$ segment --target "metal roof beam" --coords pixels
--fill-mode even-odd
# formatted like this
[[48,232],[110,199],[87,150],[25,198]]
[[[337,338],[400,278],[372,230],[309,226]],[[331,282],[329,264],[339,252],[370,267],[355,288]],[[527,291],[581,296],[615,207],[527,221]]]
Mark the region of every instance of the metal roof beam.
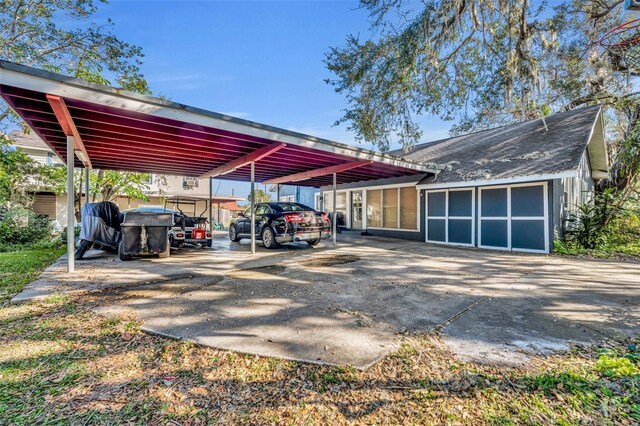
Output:
[[299,173],[268,180],[262,183],[267,184],[277,184],[301,181],[316,177],[329,175],[335,173],[339,173],[374,163],[371,161],[354,161],[348,163],[331,166]]
[[266,157],[286,147],[288,144],[277,142],[258,149],[218,167],[217,167],[210,171],[201,175],[200,178],[208,178],[215,177],[229,173],[230,173],[241,167]]
[[[91,169],[92,165],[89,156],[80,136],[67,107],[63,98],[55,95],[47,94],[46,97],[65,135],[74,137],[74,150],[76,155],[82,162],[85,168]],[[68,165],[68,167],[73,167],[73,165]]]

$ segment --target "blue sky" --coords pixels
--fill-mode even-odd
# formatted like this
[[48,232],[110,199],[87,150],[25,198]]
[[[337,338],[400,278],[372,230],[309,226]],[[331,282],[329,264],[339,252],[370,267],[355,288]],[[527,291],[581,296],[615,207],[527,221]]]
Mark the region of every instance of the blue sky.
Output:
[[[367,13],[354,1],[126,1],[112,0],[109,4],[100,5],[99,18],[112,18],[115,23],[114,32],[125,41],[142,46],[145,55],[142,69],[154,93],[182,103],[345,143],[355,144],[354,138],[343,125],[339,127],[332,126],[347,106],[343,96],[336,93],[323,79],[332,77],[322,61],[330,46],[342,46],[348,33],[370,37]],[[444,123],[437,119],[424,119],[424,142],[446,137],[451,123]],[[223,183],[218,191],[227,195],[233,186],[237,195],[248,191],[248,185]]]

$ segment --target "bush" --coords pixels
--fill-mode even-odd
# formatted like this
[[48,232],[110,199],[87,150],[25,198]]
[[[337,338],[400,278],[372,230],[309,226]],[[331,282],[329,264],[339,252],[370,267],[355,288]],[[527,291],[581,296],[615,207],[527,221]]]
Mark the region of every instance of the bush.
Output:
[[623,214],[623,210],[616,201],[612,188],[608,188],[603,191],[596,194],[593,201],[579,206],[577,215],[571,215],[564,237],[565,244],[575,246],[586,249],[603,249],[611,237],[617,219]]
[[621,204],[605,189],[605,193],[597,194],[593,204],[588,204],[580,206],[578,214],[572,217],[562,240],[554,241],[554,252],[563,255],[570,255],[583,254],[600,257],[607,257],[613,254],[621,254],[633,256],[640,256],[640,204],[637,199],[631,197]]
[[25,246],[44,248],[54,245],[52,237],[53,228],[51,223],[48,218],[36,215],[32,210],[20,207],[12,207],[5,210],[0,225],[0,251],[9,251],[18,249]]

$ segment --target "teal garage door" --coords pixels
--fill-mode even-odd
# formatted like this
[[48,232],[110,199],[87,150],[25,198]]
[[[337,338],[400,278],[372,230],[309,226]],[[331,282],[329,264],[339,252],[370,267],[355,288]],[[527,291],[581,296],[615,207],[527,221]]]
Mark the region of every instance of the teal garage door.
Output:
[[474,224],[475,212],[474,206],[475,202],[475,188],[458,188],[430,191],[426,191],[426,242],[456,245],[471,246],[475,245],[475,228]]
[[542,183],[496,186],[479,188],[478,205],[479,216],[478,225],[478,234],[479,246],[483,248],[546,253],[549,247],[548,206],[547,182]]

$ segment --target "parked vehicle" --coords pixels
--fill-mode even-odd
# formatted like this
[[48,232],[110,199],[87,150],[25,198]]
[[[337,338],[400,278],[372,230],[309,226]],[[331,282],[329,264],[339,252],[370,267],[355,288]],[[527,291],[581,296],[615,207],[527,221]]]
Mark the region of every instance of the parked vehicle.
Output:
[[80,235],[74,255],[76,260],[80,260],[91,246],[97,245],[102,249],[108,248],[117,249],[121,239],[121,230],[122,216],[117,205],[111,202],[104,201],[96,203],[87,203],[82,206],[81,213],[81,218]]
[[[319,212],[307,206],[298,203],[284,202],[272,202],[255,204],[255,219],[256,239],[262,240],[265,247],[269,249],[276,248],[282,243],[303,241],[312,246],[331,236],[331,226],[327,213]],[[251,238],[251,212],[248,208],[244,213],[240,214],[229,226],[229,237],[231,241],[237,242],[244,238]]]
[[137,208],[126,210],[125,213],[131,212],[154,213],[171,213],[173,216],[173,224],[168,232],[168,236],[171,247],[178,248],[187,243],[204,245],[202,246],[212,247],[212,233],[206,229],[207,219],[202,217],[193,217],[185,215],[183,212],[166,208],[162,206],[141,206]]

